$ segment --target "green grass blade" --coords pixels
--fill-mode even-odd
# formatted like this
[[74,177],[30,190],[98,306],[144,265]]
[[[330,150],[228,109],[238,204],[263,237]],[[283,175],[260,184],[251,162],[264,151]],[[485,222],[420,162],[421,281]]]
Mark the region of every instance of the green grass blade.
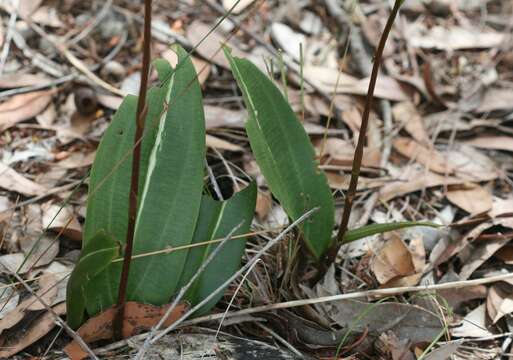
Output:
[[[194,236],[193,243],[202,242],[226,237],[237,225],[242,224],[233,235],[240,235],[248,232],[254,214],[256,202],[256,183],[251,183],[247,188],[237,193],[229,199],[222,202],[216,201],[207,196],[203,197],[200,213]],[[206,268],[202,274],[191,287],[186,297],[189,302],[194,305],[200,302],[214,291],[239,269],[241,261],[245,249],[246,237],[234,240],[229,240]],[[206,246],[197,247],[190,250],[181,280],[181,286],[185,286],[203,262],[218,245],[218,243],[213,243]],[[204,313],[211,309],[223,295],[222,291],[199,310],[196,314]]]
[[74,268],[67,285],[67,322],[73,328],[77,328],[83,321],[85,313],[86,303],[86,288],[91,280],[108,266],[115,258],[119,256],[119,244],[110,236],[105,231],[101,231],[89,241],[85,250]]
[[[205,146],[205,125],[201,91],[193,64],[183,48],[176,46],[179,62],[186,62],[172,75],[168,98],[169,108],[159,123],[156,138],[149,159],[144,187],[140,195],[140,200],[135,230],[134,255],[189,244],[192,239],[200,207],[203,185]],[[137,259],[133,261],[129,275],[127,299],[159,305],[167,302],[176,289],[188,252],[181,251],[163,255]]]
[[320,207],[319,211],[302,226],[305,243],[318,260],[331,244],[331,238],[334,221],[334,202],[325,175],[318,167],[312,145],[303,127],[297,119],[293,111],[280,91],[267,76],[249,61],[231,56],[230,52],[225,48],[225,53],[230,63],[234,75],[243,94],[249,117],[246,125],[246,129],[254,155],[272,191],[290,217],[295,220],[307,211],[315,207]]
[[397,222],[381,224],[372,224],[361,227],[357,229],[348,230],[344,238],[344,243],[352,242],[369,236],[410,227],[422,226],[433,227],[440,227],[441,225],[429,222],[424,222],[407,221],[403,222]]

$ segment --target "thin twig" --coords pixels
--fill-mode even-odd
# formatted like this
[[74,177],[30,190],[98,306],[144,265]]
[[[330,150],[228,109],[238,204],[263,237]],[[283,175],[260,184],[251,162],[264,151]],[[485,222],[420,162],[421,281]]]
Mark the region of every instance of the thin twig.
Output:
[[140,169],[141,147],[141,141],[144,129],[144,119],[147,111],[146,98],[149,76],[150,63],[151,59],[151,38],[152,0],[144,0],[144,15],[143,54],[140,89],[137,106],[136,127],[133,152],[131,178],[131,183],[129,197],[129,207],[128,214],[127,235],[124,253],[124,259],[120,279],[116,314],[113,322],[114,336],[118,340],[122,338],[123,330],[123,323],[129,272],[133,248],[135,224],[137,215],[138,192]]
[[[65,321],[64,322],[47,303],[35,292],[33,290],[16,272],[10,271],[11,275],[13,276],[36,298],[55,319],[56,323],[67,332],[69,336],[73,338],[82,348],[83,350],[87,352],[92,359],[100,360],[98,358],[79,335],[67,325]],[[4,266],[7,270],[9,269]]]
[[253,266],[254,263],[259,259],[272,247],[276,244],[291,230],[308,218],[320,208],[313,208],[307,212],[291,224],[276,237],[270,241],[260,250],[238,271],[228,279],[208,296],[186,313],[178,320],[161,332],[151,340],[152,344],[174,329],[194,313],[208,302],[221,291],[227,287],[230,283]]
[[227,236],[223,240],[209,255],[207,259],[202,263],[200,267],[186,285],[180,289],[180,291],[164,315],[159,321],[157,325],[152,328],[150,334],[146,339],[143,345],[138,352],[134,360],[141,360],[148,349],[151,343],[152,339],[168,319],[171,314],[186,293],[204,271],[210,263],[217,255],[224,246],[231,238],[236,231],[242,226],[243,222],[241,222],[231,230]]
[[370,79],[369,86],[364,109],[357,145],[355,151],[349,187],[345,200],[344,209],[336,240],[327,252],[325,260],[320,263],[320,270],[317,279],[322,278],[324,274],[331,264],[335,262],[339,250],[343,243],[344,237],[347,231],[348,224],[351,211],[357,188],[363,155],[363,151],[367,128],[369,120],[370,111],[373,103],[373,96],[379,70],[379,66],[387,39],[393,25],[395,19],[403,0],[396,0],[394,6],[388,19],[375,54],[373,67]]

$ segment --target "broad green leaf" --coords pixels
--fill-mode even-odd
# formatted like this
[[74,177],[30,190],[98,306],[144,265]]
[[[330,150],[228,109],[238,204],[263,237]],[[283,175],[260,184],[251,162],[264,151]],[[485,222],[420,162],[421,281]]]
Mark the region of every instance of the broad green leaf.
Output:
[[[247,188],[227,200],[221,202],[213,200],[207,195],[203,195],[198,221],[194,235],[193,244],[212,240],[225,238],[236,226],[241,225],[232,236],[248,233],[254,213],[256,201],[256,183],[251,183]],[[214,291],[239,269],[241,260],[245,249],[246,237],[237,239],[228,240],[218,254],[207,266],[202,274],[191,287],[186,297],[189,302],[194,305],[200,302]],[[180,287],[185,286],[208,256],[219,244],[213,243],[208,245],[192,248],[189,252],[180,283]],[[197,314],[206,312],[217,303],[224,293],[220,293],[200,309]]]
[[319,259],[330,245],[334,219],[334,202],[325,175],[318,167],[312,145],[303,127],[280,91],[268,77],[249,61],[231,56],[230,52],[225,48],[225,54],[229,61],[234,75],[242,92],[249,115],[246,127],[252,150],[264,176],[271,190],[291,218],[295,220],[312,208],[319,207],[319,211],[304,223],[302,227],[305,242],[313,254]]
[[[125,98],[114,116],[110,125],[102,137],[91,172],[86,220],[84,230],[82,255],[86,255],[88,243],[99,229],[103,229],[121,242],[125,243],[127,225],[132,156],[132,152],[134,144],[137,98],[129,95]],[[164,102],[168,94],[170,81],[148,90],[148,110],[145,122],[145,134],[142,144],[139,194],[141,193],[146,175],[147,166],[152,147],[155,142],[158,125],[164,109]],[[87,309],[89,314],[93,315],[115,303],[117,299],[118,287],[122,263],[118,262],[109,266],[90,282],[91,291],[86,291],[87,297]]]
[[[167,111],[161,118],[153,147],[149,158],[144,187],[141,193],[135,229],[134,254],[140,254],[190,244],[192,239],[200,207],[203,185],[205,146],[205,125],[201,91],[194,67],[185,50],[180,47],[175,47],[179,62],[185,62],[171,75]],[[186,250],[162,255],[139,258],[132,261],[127,294],[128,299],[159,305],[167,302],[175,291],[187,256]]]
[[343,243],[347,243],[355,241],[369,236],[410,227],[420,226],[435,227],[440,227],[440,225],[434,223],[428,222],[424,222],[406,221],[404,222],[397,222],[381,224],[372,224],[368,225],[355,229],[347,231]]
[[115,258],[119,256],[119,244],[110,236],[104,231],[99,231],[95,236],[91,238],[87,245],[83,250],[82,254],[75,267],[71,275],[67,285],[67,322],[73,328],[77,328],[83,322],[86,305],[86,287],[90,280],[106,268]]

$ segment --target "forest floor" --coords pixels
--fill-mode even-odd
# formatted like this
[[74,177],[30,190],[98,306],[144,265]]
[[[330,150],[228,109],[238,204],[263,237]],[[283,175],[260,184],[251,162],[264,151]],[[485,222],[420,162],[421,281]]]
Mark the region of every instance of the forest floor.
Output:
[[[342,247],[337,263],[316,286],[309,286],[308,270],[298,279],[290,268],[293,261],[285,241],[253,269],[238,291],[235,282],[213,312],[227,315],[216,340],[219,321],[194,320],[166,339],[168,346],[154,347],[150,358],[286,359],[291,358],[348,359],[513,359],[513,179],[513,4],[506,0],[405,0],[384,52],[371,115],[356,199],[349,226],[409,220],[436,222],[441,228],[420,227],[362,239]],[[62,358],[69,339],[53,315],[65,316],[66,280],[79,255],[87,198],[87,177],[100,139],[125,94],[137,94],[140,84],[143,1],[1,0],[0,11],[0,358]],[[191,52],[203,90],[207,132],[207,160],[226,196],[234,192],[232,178],[247,173],[258,181],[257,211],[244,262],[290,221],[284,211],[271,195],[250,150],[244,127],[247,113],[220,46],[225,43],[238,55],[252,60],[265,71],[275,73],[276,84],[284,90],[311,140],[336,199],[336,220],[340,220],[375,49],[390,11],[390,2],[378,0],[359,1],[325,0],[241,0],[227,19],[214,26],[236,1],[154,0],[152,57],[177,62],[170,45],[177,42]],[[101,358],[125,358],[145,335],[127,341],[91,343]],[[270,305],[263,311],[242,315],[236,311]],[[352,294],[335,302],[321,297]],[[306,300],[300,307],[286,304],[297,298]],[[41,296],[52,309],[52,313],[36,299]]]

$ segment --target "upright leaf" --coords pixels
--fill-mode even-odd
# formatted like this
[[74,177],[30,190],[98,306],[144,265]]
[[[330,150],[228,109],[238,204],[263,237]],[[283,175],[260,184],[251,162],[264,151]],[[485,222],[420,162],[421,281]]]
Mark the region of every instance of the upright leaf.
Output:
[[[184,62],[172,75],[168,99],[167,111],[161,118],[153,147],[150,155],[143,189],[141,193],[135,229],[134,254],[139,254],[159,250],[166,248],[186,245],[191,243],[200,207],[203,185],[205,146],[205,125],[201,91],[193,64],[183,48],[175,47],[178,57],[179,63]],[[127,299],[150,303],[158,305],[168,302],[176,288],[187,256],[186,250],[163,255],[151,256],[133,260],[129,277]]]
[[[114,116],[99,145],[89,181],[89,190],[86,220],[84,230],[82,256],[87,255],[87,246],[98,230],[103,229],[123,244],[126,240],[126,236],[132,156],[132,151],[134,144],[136,107],[138,98],[130,95],[125,98]],[[170,79],[166,82],[150,89],[148,93],[148,111],[145,121],[145,135],[142,142],[140,178],[140,190],[144,186],[144,182],[147,166],[158,128],[158,124],[163,112],[165,99],[169,92]],[[93,315],[110,306],[116,302],[121,268],[121,263],[115,263],[108,266],[89,283],[92,291],[86,291],[88,314]]]
[[303,127],[299,122],[293,111],[280,91],[271,80],[249,61],[231,56],[230,52],[225,49],[225,54],[230,62],[231,68],[241,90],[249,113],[246,129],[254,155],[273,193],[280,202],[290,217],[295,220],[307,211],[315,207],[320,207],[319,211],[301,226],[305,242],[313,254],[318,258],[326,251],[330,244],[334,220],[334,202],[325,175],[318,167],[312,145]]
[[73,328],[77,328],[82,322],[84,318],[86,303],[86,296],[85,292],[89,281],[106,268],[119,254],[119,244],[110,236],[106,232],[102,230],[92,237],[83,251],[81,256],[73,270],[67,285],[67,322]]
[[[236,226],[241,225],[232,236],[248,233],[255,210],[256,198],[256,183],[252,183],[245,189],[229,199],[222,202],[214,200],[207,195],[203,195],[199,217],[194,235],[193,243],[207,242],[216,239],[224,239]],[[245,249],[246,237],[229,240],[216,256],[207,266],[203,273],[190,288],[187,297],[190,303],[196,304],[208,296],[222,284],[239,269],[241,260]],[[208,256],[219,244],[214,243],[192,248],[189,252],[180,283],[180,287],[185,286]],[[221,292],[198,311],[203,314],[217,303],[224,293]]]

